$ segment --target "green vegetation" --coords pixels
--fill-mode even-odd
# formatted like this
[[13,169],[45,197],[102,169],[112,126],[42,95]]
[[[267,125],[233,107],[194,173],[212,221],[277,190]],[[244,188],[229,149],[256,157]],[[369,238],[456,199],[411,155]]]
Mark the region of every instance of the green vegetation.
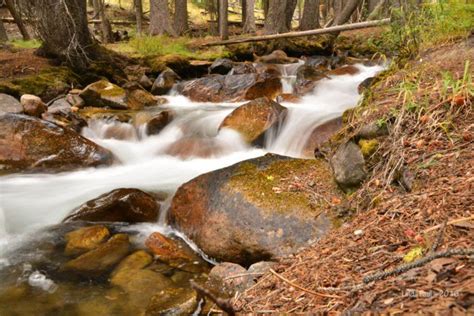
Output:
[[27,40],[15,39],[8,42],[13,46],[13,47],[23,49],[35,49],[40,47],[41,45],[41,41],[35,39],[31,40]]

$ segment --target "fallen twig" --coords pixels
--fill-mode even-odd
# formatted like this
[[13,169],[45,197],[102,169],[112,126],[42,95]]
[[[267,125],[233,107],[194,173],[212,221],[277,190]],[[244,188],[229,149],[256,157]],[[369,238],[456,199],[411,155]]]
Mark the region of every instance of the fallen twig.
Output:
[[[463,222],[465,221],[474,220],[474,215],[468,217],[455,219],[447,222],[446,225],[451,225]],[[442,227],[444,224],[445,223],[441,224],[440,224],[427,229],[423,231],[423,233],[427,233],[435,230]]]
[[204,287],[191,280],[190,283],[192,288],[194,288],[201,296],[206,297],[207,297],[217,305],[220,309],[228,314],[228,315],[233,316],[235,315],[235,312],[229,299],[225,299],[218,297],[215,295],[210,291]]

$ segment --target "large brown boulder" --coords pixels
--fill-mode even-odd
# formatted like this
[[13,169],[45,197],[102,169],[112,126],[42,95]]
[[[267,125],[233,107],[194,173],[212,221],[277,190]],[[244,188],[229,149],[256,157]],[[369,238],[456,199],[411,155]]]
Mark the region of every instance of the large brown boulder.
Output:
[[182,94],[188,97],[193,101],[202,102],[234,102],[246,100],[252,100],[261,97],[266,97],[273,99],[281,93],[282,89],[282,85],[279,78],[251,73],[250,74],[232,75],[211,75],[206,77],[184,82],[177,85],[178,91]]
[[322,124],[318,126],[313,130],[304,147],[303,152],[303,156],[309,158],[314,156],[315,149],[325,142],[329,140],[334,134],[342,128],[343,124],[342,117],[337,117],[332,119],[331,119]]
[[154,222],[158,219],[160,207],[154,197],[138,189],[126,189],[117,189],[102,195],[95,199],[88,201],[74,210],[69,216],[64,219],[65,222],[82,220],[95,222],[99,221],[122,222],[132,223],[143,222]]
[[246,142],[251,143],[261,140],[265,132],[283,120],[287,113],[287,109],[279,104],[267,98],[259,98],[240,106],[229,114],[222,122],[219,128],[229,128],[238,131]]
[[276,50],[271,53],[272,54],[261,56],[254,56],[255,58],[255,62],[274,64],[283,64],[294,63],[298,62],[298,58],[288,57],[287,55],[284,51],[280,50]]
[[49,122],[36,118],[24,115],[16,114],[6,114],[0,117],[0,169],[7,170],[65,170],[83,167],[89,167],[103,165],[110,165],[113,161],[113,157],[112,153],[71,130],[63,128]]
[[270,154],[263,157],[244,161],[229,167],[204,174],[184,184],[179,188],[172,201],[168,216],[170,224],[184,233],[200,247],[207,255],[220,261],[227,261],[245,265],[290,254],[307,245],[327,232],[331,227],[330,201],[339,200],[341,196],[333,179],[330,168],[324,160],[312,160],[296,159]]

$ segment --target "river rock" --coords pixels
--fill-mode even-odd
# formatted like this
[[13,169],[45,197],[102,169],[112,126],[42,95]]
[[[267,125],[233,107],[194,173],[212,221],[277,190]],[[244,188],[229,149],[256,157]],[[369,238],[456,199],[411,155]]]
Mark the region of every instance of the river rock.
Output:
[[131,89],[127,89],[126,94],[126,100],[128,109],[133,110],[140,110],[146,107],[154,106],[162,104],[166,102],[164,99],[159,99],[147,91],[140,88],[133,88]]
[[303,157],[310,158],[314,156],[315,149],[325,142],[329,140],[332,136],[342,128],[343,123],[342,117],[337,117],[332,119],[331,119],[322,124],[318,126],[312,131],[310,136],[305,145],[303,151]]
[[354,142],[350,141],[340,145],[331,159],[331,164],[334,174],[335,180],[344,191],[349,192],[357,188],[366,177],[367,175],[364,158],[360,149]]
[[219,58],[221,59],[216,59],[209,68],[209,73],[212,74],[220,74],[225,75],[229,73],[232,69],[233,68],[233,64],[232,60],[225,58]]
[[178,243],[170,238],[167,237],[158,232],[155,232],[149,236],[145,243],[145,245],[161,260],[159,261],[167,262],[174,259],[179,259],[192,260],[192,257],[187,253],[185,251],[182,246],[178,245]]
[[263,63],[276,64],[283,64],[294,63],[298,62],[298,58],[288,57],[287,55],[284,51],[280,50],[276,50],[271,53],[271,54],[263,56],[254,56],[255,58],[255,62]]
[[113,190],[85,203],[74,210],[64,220],[65,222],[82,220],[85,221],[99,221],[122,222],[132,223],[143,222],[155,222],[158,218],[160,207],[154,197],[138,189],[123,188]]
[[311,190],[324,196],[328,200],[341,195],[333,179],[329,165],[321,159],[313,160],[295,159],[269,154],[262,157],[241,162],[229,167],[204,174],[182,185],[174,195],[168,215],[169,223],[184,233],[200,247],[207,255],[220,261],[226,261],[247,265],[260,261],[280,257],[294,252],[326,233],[331,227],[329,208],[323,201],[314,202],[314,194],[302,189],[311,184]]
[[279,104],[267,98],[259,98],[240,106],[231,112],[222,122],[219,128],[229,128],[238,131],[246,142],[251,143],[261,141],[265,132],[277,124],[282,122],[287,113],[287,109]]
[[173,119],[173,113],[170,111],[163,111],[158,114],[154,116],[147,122],[146,129],[146,133],[149,135],[155,135],[160,133]]
[[315,68],[320,69],[321,71],[330,69],[330,59],[324,56],[313,56],[309,57],[306,57],[305,60],[305,65]]
[[[68,127],[79,133],[83,127],[87,126],[87,121],[82,118],[74,111],[73,112],[73,107],[69,101],[68,103],[68,96],[61,98],[54,101],[48,108],[47,112],[42,114],[42,119],[46,120],[60,126],[64,127]],[[77,98],[81,98],[80,97],[76,95]]]
[[133,253],[122,260],[119,264],[114,270],[111,275],[112,279],[116,276],[121,273],[128,273],[132,274],[135,270],[139,270],[151,264],[153,260],[152,256],[143,250],[138,250]]
[[297,94],[302,95],[311,92],[315,87],[318,81],[324,78],[328,77],[317,67],[310,66],[305,64],[301,66],[297,69],[296,80],[294,88]]
[[380,123],[376,121],[374,121],[364,125],[357,131],[356,136],[359,138],[369,139],[376,138],[381,136],[385,136],[389,134],[388,126],[386,122],[384,121]]
[[6,94],[0,93],[0,115],[2,115],[6,113],[13,113],[17,114],[23,112],[23,108],[21,104],[17,99],[12,96]]
[[103,165],[110,165],[113,161],[113,157],[112,153],[71,130],[63,128],[49,122],[29,116],[17,114],[6,114],[0,117],[0,169],[13,170],[65,170],[83,167],[89,167]]
[[62,271],[67,272],[73,272],[88,277],[100,275],[110,269],[119,262],[128,254],[130,245],[128,235],[124,234],[116,234],[109,239],[106,243],[102,244],[96,248],[87,252],[76,258],[67,262],[62,268]]
[[243,74],[255,73],[257,72],[255,67],[254,67],[253,63],[247,62],[241,62],[243,63],[237,63],[232,69],[232,73],[230,73],[234,75]]
[[282,85],[279,78],[272,78],[265,76],[254,74],[243,74],[241,75],[211,75],[206,77],[184,82],[177,85],[178,91],[182,94],[188,97],[193,101],[202,102],[234,102],[246,100],[252,100],[263,96],[273,99],[281,93]]
[[67,94],[65,100],[73,107],[82,108],[85,106],[85,102],[79,95],[80,92],[76,93],[69,92],[71,93]]
[[212,268],[209,274],[209,282],[223,291],[232,296],[237,292],[243,293],[247,288],[251,287],[254,283],[251,276],[250,276],[245,268],[237,264],[229,262],[224,262],[218,264]]
[[84,100],[87,106],[98,107],[109,107],[115,109],[129,109],[126,100],[126,91],[120,87],[105,80],[100,80],[89,85],[80,93],[80,97]]
[[215,138],[205,138],[194,136],[187,136],[179,139],[168,146],[164,151],[165,154],[186,159],[192,157],[209,158],[207,157],[216,156],[222,153],[224,151],[217,144]]
[[151,299],[146,310],[145,315],[149,316],[154,315],[191,315],[196,311],[198,304],[198,300],[197,293],[193,289],[187,288],[169,288],[154,295]]
[[252,264],[248,269],[247,272],[254,281],[270,271],[270,269],[273,269],[277,264],[276,262],[268,261],[263,261]]
[[153,84],[153,81],[145,74],[143,74],[140,78],[138,82],[142,87],[148,90],[152,88]]
[[284,94],[281,94],[277,97],[276,101],[280,103],[283,102],[297,103],[301,101],[301,97],[294,94],[288,93],[282,93]]
[[42,115],[47,109],[46,105],[43,102],[38,96],[27,94],[23,94],[20,99],[20,102],[23,108],[23,112],[28,115],[36,117],[41,117],[41,113]]
[[95,226],[92,226],[80,228],[66,234],[65,238],[67,242],[65,250],[65,255],[77,255],[96,248],[108,238],[110,234],[108,229],[105,226],[99,225]]
[[262,75],[266,78],[280,78],[282,77],[282,73],[280,68],[276,65],[274,64],[270,64],[258,63],[256,64],[255,65],[256,73],[260,75]]
[[163,71],[162,71],[153,84],[152,88],[151,89],[152,94],[157,95],[164,95],[168,93],[179,80],[181,80],[180,76],[173,71],[172,69],[168,68],[167,68]]
[[360,71],[356,66],[350,65],[345,65],[347,66],[340,67],[330,71],[328,74],[329,75],[354,75],[360,72]]
[[366,90],[371,86],[374,81],[375,77],[369,77],[362,81],[358,86],[358,90],[359,94],[363,93]]

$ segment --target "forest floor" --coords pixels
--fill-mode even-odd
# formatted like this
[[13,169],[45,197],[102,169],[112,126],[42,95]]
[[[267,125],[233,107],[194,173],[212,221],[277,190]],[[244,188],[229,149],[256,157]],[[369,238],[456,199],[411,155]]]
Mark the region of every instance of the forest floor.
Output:
[[[474,36],[467,40],[424,51],[417,59],[410,62],[402,69],[386,72],[365,96],[363,104],[352,113],[346,128],[335,139],[342,140],[354,139],[358,128],[372,121],[389,126],[389,135],[377,138],[378,148],[367,160],[370,174],[364,186],[350,196],[350,209],[354,212],[352,219],[310,247],[281,261],[276,268],[259,279],[258,283],[235,299],[234,306],[242,313],[262,313],[287,312],[295,313],[343,311],[361,312],[368,311],[395,313],[414,312],[433,313],[437,312],[461,314],[474,312],[474,258],[472,254],[474,246],[474,128],[472,68],[474,56]],[[456,249],[470,249],[470,256],[458,256],[444,253],[445,257],[436,258],[432,255]],[[378,273],[404,267],[389,275],[382,275]]]

